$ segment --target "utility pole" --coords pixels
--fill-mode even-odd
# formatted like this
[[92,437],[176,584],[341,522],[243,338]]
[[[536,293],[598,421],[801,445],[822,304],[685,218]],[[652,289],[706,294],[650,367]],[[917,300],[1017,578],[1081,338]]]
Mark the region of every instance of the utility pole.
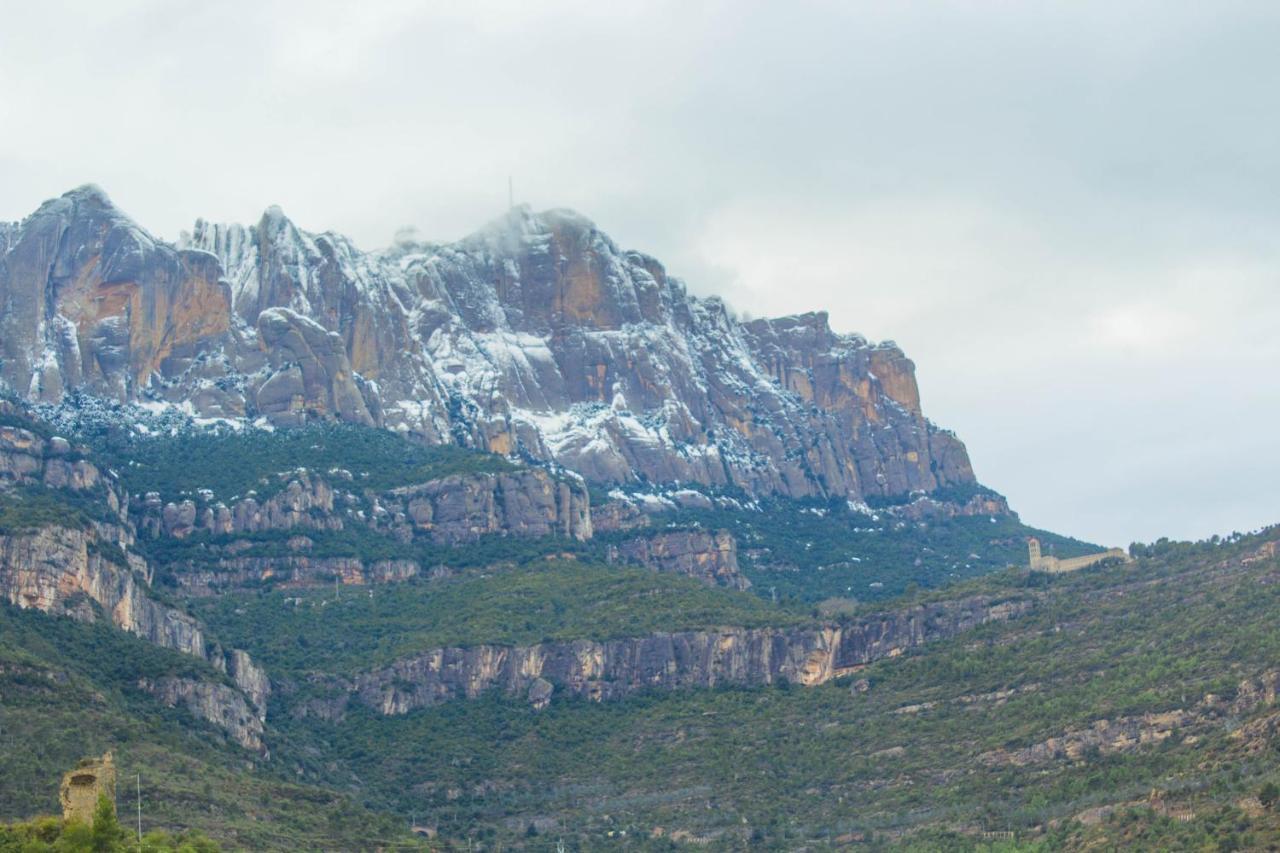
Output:
[[142,841],[142,822],[141,809],[140,786],[140,772],[136,776],[136,794],[137,816],[137,837],[140,850]]

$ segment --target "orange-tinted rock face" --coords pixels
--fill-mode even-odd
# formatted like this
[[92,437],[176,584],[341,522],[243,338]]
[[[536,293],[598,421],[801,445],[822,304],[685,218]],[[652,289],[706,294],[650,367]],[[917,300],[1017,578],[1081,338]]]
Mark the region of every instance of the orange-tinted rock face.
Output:
[[[10,297],[12,309],[0,320],[6,331],[4,381],[49,400],[78,385],[115,394],[146,386],[173,353],[215,348],[232,326],[229,293],[216,258],[203,253],[182,252],[157,242],[114,209],[99,190],[84,188],[47,204],[25,222],[19,239],[6,256],[0,287]],[[45,353],[62,357],[52,363]]]
[[929,491],[947,483],[968,482],[974,479],[962,443],[929,424],[922,414],[913,363],[892,344],[873,345],[857,337],[834,334],[823,312],[794,317],[755,321],[746,326],[755,354],[780,384],[831,417],[838,436],[831,462],[816,470],[843,470],[845,479],[854,479],[861,494],[895,495],[917,490]]
[[592,252],[579,250],[573,243],[573,232],[566,234],[564,228],[554,230],[553,245],[569,258],[560,280],[556,309],[561,322],[603,330],[617,328],[618,318],[605,295],[598,260]]
[[922,416],[918,387],[916,382],[914,364],[896,349],[877,349],[872,351],[869,368],[885,395],[900,405],[910,413],[918,417]]

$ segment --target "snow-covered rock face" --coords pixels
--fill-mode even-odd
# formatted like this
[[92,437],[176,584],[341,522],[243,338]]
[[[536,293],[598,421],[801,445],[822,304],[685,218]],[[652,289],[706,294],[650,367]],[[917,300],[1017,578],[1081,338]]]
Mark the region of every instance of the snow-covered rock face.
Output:
[[516,209],[476,234],[449,245],[406,244],[365,253],[343,236],[303,232],[274,207],[253,227],[199,223],[174,246],[155,240],[113,208],[99,189],[83,187],[47,204],[21,224],[0,228],[0,379],[29,398],[53,402],[73,388],[121,400],[188,403],[200,417],[265,418],[281,425],[326,415],[405,430],[438,442],[453,442],[557,463],[597,481],[685,482],[796,496],[894,495],[974,480],[964,446],[924,419],[911,363],[895,346],[831,332],[824,313],[739,324],[718,299],[695,299],[650,256],[621,250],[589,221],[572,212]]

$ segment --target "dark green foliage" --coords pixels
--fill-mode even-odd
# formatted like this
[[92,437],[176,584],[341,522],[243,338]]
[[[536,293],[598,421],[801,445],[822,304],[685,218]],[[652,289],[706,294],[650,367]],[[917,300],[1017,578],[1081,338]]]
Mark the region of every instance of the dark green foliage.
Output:
[[159,492],[166,500],[193,494],[200,489],[210,489],[218,499],[229,500],[254,491],[266,496],[281,486],[280,473],[302,468],[323,473],[338,469],[352,473],[354,489],[384,490],[456,474],[505,471],[514,466],[502,457],[452,446],[429,446],[385,430],[347,424],[325,423],[274,431],[187,429],[175,435],[143,435],[113,428],[78,437],[88,441],[103,462],[118,472],[130,493]]
[[108,541],[95,541],[89,543],[87,550],[91,554],[95,554],[119,567],[128,569],[129,564],[125,552],[118,544]]
[[197,612],[226,643],[245,648],[274,671],[350,672],[371,668],[414,653],[438,647],[487,643],[512,645],[581,638],[601,639],[712,627],[797,624],[802,619],[747,594],[709,587],[692,579],[635,568],[563,561],[542,561],[439,580],[373,587],[226,595],[197,602]]
[[438,566],[460,569],[483,567],[502,562],[526,562],[554,554],[571,554],[585,558],[602,555],[603,549],[594,544],[556,537],[536,538],[496,535],[485,536],[474,542],[452,546],[436,544],[424,536],[405,542],[367,527],[351,524],[340,530],[320,530],[304,529],[270,530],[226,536],[212,536],[205,530],[182,539],[167,537],[141,540],[137,548],[157,569],[158,582],[168,586],[176,584],[175,574],[214,566],[226,547],[235,543],[237,557],[285,557],[296,553],[287,543],[301,534],[313,543],[304,553],[312,558],[355,557],[368,564],[376,561],[398,559],[415,561],[425,572]]
[[1262,786],[1258,794],[1258,798],[1262,805],[1267,808],[1274,808],[1278,801],[1280,803],[1280,789],[1275,782],[1268,782]]
[[[727,529],[737,538],[743,572],[753,581],[756,593],[802,604],[840,597],[876,602],[903,594],[912,582],[924,587],[937,587],[1027,562],[1027,537],[1040,537],[1046,552],[1065,557],[1098,551],[1100,547],[1023,525],[1015,516],[967,516],[919,522],[884,514],[877,519],[849,509],[843,502],[822,503],[781,499],[762,499],[758,510],[718,509],[684,509],[662,514],[655,520],[669,528]],[[634,534],[600,536],[601,543]]]
[[[598,704],[556,696],[548,710],[534,713],[520,698],[494,695],[391,717],[354,709],[342,725],[281,718],[292,744],[315,744],[318,758],[303,760],[304,778],[344,778],[361,785],[370,805],[434,815],[445,834],[458,837],[487,828],[513,843],[535,817],[553,817],[577,843],[594,850],[611,831],[647,839],[656,825],[721,838],[715,849],[740,849],[754,839],[766,849],[822,848],[843,833],[888,839],[918,850],[1041,849],[1198,849],[1209,839],[1231,839],[1245,849],[1278,837],[1279,824],[1241,815],[1234,802],[1280,776],[1280,750],[1253,752],[1231,738],[1229,722],[1210,714],[1195,744],[1178,735],[1162,744],[1016,766],[986,762],[983,754],[1029,746],[1101,720],[1192,707],[1207,693],[1230,698],[1241,680],[1261,673],[1280,660],[1280,636],[1272,627],[1280,602],[1275,560],[1217,573],[1209,568],[1257,547],[1255,539],[1237,544],[1172,546],[1161,559],[1040,579],[1034,588],[1040,603],[1028,617],[974,629],[956,641],[927,646],[904,659],[880,661],[857,674],[872,686],[851,694],[847,680],[816,687],[732,689],[640,694],[623,701]],[[1187,824],[1142,809],[1086,829],[1070,818],[1093,806],[1143,800],[1154,787],[1190,804],[1197,817]],[[1001,573],[968,583],[956,592],[1025,592],[1026,573]]]
[[174,834],[163,830],[155,830],[143,836],[140,849],[136,837],[119,824],[113,804],[103,795],[100,799],[92,825],[74,822],[65,823],[53,816],[10,825],[0,824],[0,853],[46,853],[133,853],[140,850],[144,853],[217,853],[222,848],[197,829]]
[[0,606],[0,659],[65,659],[67,668],[90,679],[104,678],[114,683],[131,685],[141,678],[155,679],[168,676],[223,681],[227,678],[199,658],[160,648],[119,630],[102,620],[86,624],[65,618],[49,616],[38,611],[20,611],[6,604]]
[[53,436],[53,431],[47,424],[24,414],[8,414],[0,413],[0,427],[15,427],[27,430],[47,440]]
[[117,818],[114,802],[105,794],[100,794],[95,809],[92,824],[92,850],[96,853],[111,853],[124,850],[126,835]]
[[[1280,567],[1273,558],[1237,563],[1267,537],[1133,546],[1140,562],[1059,576],[1001,569],[1024,563],[1030,533],[1061,557],[1095,549],[998,516],[918,522],[857,514],[840,505],[766,500],[761,511],[682,511],[657,518],[657,526],[727,528],[740,539],[743,566],[762,596],[777,590],[784,607],[673,576],[601,565],[594,559],[629,532],[584,543],[492,537],[456,549],[396,540],[364,529],[307,533],[315,556],[408,559],[465,570],[453,578],[376,587],[242,593],[194,602],[220,643],[249,648],[278,682],[267,727],[271,761],[250,755],[183,710],[163,708],[136,686],[140,677],[223,678],[201,661],[156,649],[110,628],[0,608],[0,812],[14,818],[50,809],[61,772],[81,755],[118,748],[122,775],[143,772],[149,826],[202,827],[233,849],[357,849],[400,842],[410,813],[452,838],[539,849],[562,833],[573,849],[669,849],[675,829],[711,838],[708,849],[827,849],[853,837],[871,849],[1261,849],[1280,839],[1280,749],[1264,737],[1245,736],[1276,710],[1213,711],[1198,728],[1118,753],[1097,749],[1020,766],[991,759],[1106,720],[1199,707],[1206,693],[1226,698],[1279,661]],[[637,635],[659,630],[807,622],[818,601],[831,619],[859,619],[872,609],[974,593],[1036,600],[1032,614],[882,661],[826,685],[645,693],[601,705],[556,694],[545,712],[499,692],[388,718],[356,703],[341,724],[291,716],[289,692],[304,671],[351,673],[435,646]],[[251,458],[214,487],[222,499],[300,463],[324,471],[328,438],[298,450],[302,429],[271,453]],[[208,449],[200,476],[214,477],[228,447],[182,435],[137,475],[184,492],[198,487],[178,449]],[[335,440],[332,458],[373,489],[398,481],[374,465],[396,453],[359,431]],[[207,565],[230,540],[200,536],[146,544],[162,575]],[[93,844],[93,829],[36,822],[0,830],[0,850]],[[0,513],[18,529],[76,507],[58,492],[30,503],[20,492]],[[281,556],[291,532],[247,535],[248,555]],[[1194,816],[1177,819],[1145,803],[1154,788]],[[1087,827],[1073,818],[1096,807],[1117,808]],[[574,552],[581,562],[546,562],[544,554]],[[371,450],[347,456],[346,440]]]
[[0,536],[28,532],[44,527],[86,528],[94,521],[109,521],[109,513],[102,499],[102,493],[96,490],[77,491],[66,489],[53,489],[37,485],[31,485],[0,491]]

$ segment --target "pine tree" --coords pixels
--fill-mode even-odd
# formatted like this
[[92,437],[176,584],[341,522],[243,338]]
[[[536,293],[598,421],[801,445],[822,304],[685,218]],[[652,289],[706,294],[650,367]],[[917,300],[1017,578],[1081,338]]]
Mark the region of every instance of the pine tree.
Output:
[[114,803],[105,793],[100,795],[95,809],[92,827],[92,850],[96,853],[114,853],[125,849],[126,832],[118,822]]

